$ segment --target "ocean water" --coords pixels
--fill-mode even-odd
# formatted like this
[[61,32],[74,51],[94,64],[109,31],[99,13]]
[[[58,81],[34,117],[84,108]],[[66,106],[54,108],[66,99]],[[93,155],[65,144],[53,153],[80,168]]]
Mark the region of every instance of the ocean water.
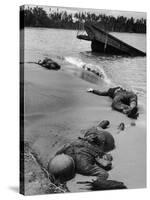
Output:
[[[51,29],[45,28],[25,28],[25,62],[36,62],[40,59],[43,59],[44,57],[48,57],[56,59],[66,70],[71,71],[79,70],[85,65],[100,72],[103,76],[102,77],[104,84],[107,88],[119,85],[127,89],[132,90],[138,94],[138,98],[139,102],[140,112],[145,115],[146,105],[146,57],[135,57],[113,56],[99,55],[99,54],[91,52],[91,42],[87,41],[80,40],[76,38],[77,34],[77,31],[73,30]],[[110,33],[124,41],[143,51],[146,51],[146,34],[122,33]],[[98,85],[95,86],[98,87],[99,82],[94,82]],[[81,76],[83,78],[85,77]]]

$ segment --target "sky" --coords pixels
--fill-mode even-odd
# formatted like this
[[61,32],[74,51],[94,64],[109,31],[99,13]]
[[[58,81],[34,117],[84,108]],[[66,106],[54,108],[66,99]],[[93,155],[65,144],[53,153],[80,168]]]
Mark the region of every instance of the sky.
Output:
[[[80,8],[74,8],[60,7],[48,6],[44,6],[41,5],[37,7],[42,7],[48,14],[50,11],[50,7],[52,11],[57,11],[58,8],[60,12],[61,11],[67,11],[67,13],[85,12],[88,12],[98,14],[102,14],[111,15],[115,17],[120,16],[124,16],[128,18],[134,17],[132,18],[138,19],[142,18],[146,19],[146,12],[142,12],[128,11],[111,10],[98,9]],[[35,5],[26,5],[26,7],[35,7]]]

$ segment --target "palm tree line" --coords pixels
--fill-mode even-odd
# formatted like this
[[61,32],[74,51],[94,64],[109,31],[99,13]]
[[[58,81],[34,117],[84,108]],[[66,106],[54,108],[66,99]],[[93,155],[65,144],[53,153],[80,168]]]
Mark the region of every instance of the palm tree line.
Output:
[[134,19],[133,17],[129,18],[122,16],[115,17],[110,15],[108,16],[104,14],[98,14],[87,12],[66,13],[68,12],[66,11],[59,11],[59,9],[55,10],[55,11],[50,8],[48,14],[43,8],[39,7],[33,7],[35,8],[27,7],[28,8],[21,7],[20,12],[20,28],[27,27],[40,27],[51,28],[72,29],[77,29],[81,28],[81,24],[83,24],[86,22],[97,23],[100,27],[102,29],[106,31],[113,32],[121,32],[142,33],[146,33],[146,19],[141,18],[139,19]]

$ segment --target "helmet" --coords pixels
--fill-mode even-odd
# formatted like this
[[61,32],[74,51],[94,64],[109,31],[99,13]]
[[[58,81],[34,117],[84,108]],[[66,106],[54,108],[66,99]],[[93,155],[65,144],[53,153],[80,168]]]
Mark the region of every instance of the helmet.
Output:
[[84,138],[87,138],[90,142],[91,140],[93,144],[95,144],[99,145],[100,148],[105,152],[107,152],[113,150],[115,147],[115,141],[112,135],[108,132],[103,130],[99,130],[96,128],[90,128],[92,129],[88,129],[84,136]]
[[65,182],[65,181],[69,180],[74,177],[75,173],[75,167],[74,160],[69,156],[65,154],[59,154],[61,155],[57,155],[50,160],[48,164],[48,168],[49,174],[50,172],[53,176],[54,174],[55,179],[59,179],[61,182]]

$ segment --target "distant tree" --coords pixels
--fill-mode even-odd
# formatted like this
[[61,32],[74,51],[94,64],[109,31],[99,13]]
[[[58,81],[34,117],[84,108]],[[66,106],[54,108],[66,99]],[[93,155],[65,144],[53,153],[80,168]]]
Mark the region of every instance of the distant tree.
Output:
[[77,12],[73,14],[69,14],[65,11],[60,11],[57,8],[54,12],[50,7],[49,11],[49,15],[43,8],[37,7],[31,8],[27,8],[21,7],[20,12],[20,26],[21,28],[25,26],[28,27],[43,27],[56,28],[75,29],[79,29],[81,23],[88,22],[97,23],[100,27],[101,28],[106,31],[125,32],[146,33],[146,19],[141,18],[136,20],[132,17],[131,18],[127,18],[123,16],[113,17],[115,16],[108,16],[104,14],[98,14],[87,12]]

